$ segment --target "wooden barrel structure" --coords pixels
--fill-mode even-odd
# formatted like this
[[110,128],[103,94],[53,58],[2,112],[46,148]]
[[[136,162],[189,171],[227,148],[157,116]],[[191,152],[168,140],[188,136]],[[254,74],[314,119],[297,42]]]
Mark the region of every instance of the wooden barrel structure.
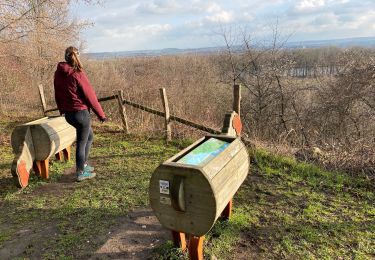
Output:
[[[225,114],[221,135],[208,135],[200,139],[163,163],[155,170],[150,180],[149,193],[150,204],[160,223],[171,230],[175,246],[179,247],[183,250],[188,249],[190,260],[203,260],[203,244],[204,236],[213,226],[218,218],[229,219],[232,209],[232,199],[248,174],[250,166],[250,158],[246,147],[240,138],[242,127],[240,117],[235,111]],[[189,237],[187,246],[186,233]]]
[[[240,139],[235,137],[210,135],[199,140],[187,148],[160,165],[153,174],[151,179],[149,192],[150,196],[150,204],[161,224],[170,229],[175,231],[187,233],[196,236],[203,236],[209,231],[221,214],[247,176],[249,169],[249,157],[247,149]],[[218,155],[198,165],[188,164],[183,162],[183,158],[200,146],[211,140],[218,140],[228,144]]]
[[63,154],[67,161],[70,157],[70,147],[76,139],[76,129],[66,122],[65,117],[59,116],[57,117],[46,117],[17,126],[13,131],[11,137],[11,143],[15,157],[12,166],[12,175],[15,177],[17,185],[22,188],[27,186],[30,172],[32,168],[43,178],[48,178],[48,166],[49,158],[54,155],[60,160]]

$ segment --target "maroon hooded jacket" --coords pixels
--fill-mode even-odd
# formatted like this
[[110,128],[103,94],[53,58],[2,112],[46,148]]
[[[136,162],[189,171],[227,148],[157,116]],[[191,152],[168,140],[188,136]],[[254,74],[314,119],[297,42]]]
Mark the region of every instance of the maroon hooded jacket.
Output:
[[57,66],[54,79],[55,100],[61,115],[67,112],[73,112],[82,110],[87,109],[92,109],[99,119],[105,119],[105,115],[100,104],[99,103],[95,92],[88,79],[86,75],[83,71],[79,72],[74,71],[72,67],[68,63],[64,62],[60,62]]

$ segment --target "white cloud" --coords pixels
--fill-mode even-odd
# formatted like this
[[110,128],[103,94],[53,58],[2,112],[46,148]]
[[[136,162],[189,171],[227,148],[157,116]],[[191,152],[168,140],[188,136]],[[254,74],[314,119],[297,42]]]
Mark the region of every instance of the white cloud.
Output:
[[184,26],[185,26],[191,29],[201,28],[205,27],[209,28],[221,24],[226,24],[235,21],[235,17],[232,10],[227,11],[224,8],[218,4],[213,2],[207,3],[197,2],[197,5],[193,9],[198,10],[201,14],[194,16],[190,19],[184,22]]
[[[120,50],[145,49],[150,47],[152,41],[152,48],[207,46],[209,37],[215,37],[215,32],[220,25],[232,25],[248,29],[252,35],[265,34],[272,31],[271,27],[278,21],[279,28],[286,28],[290,31],[294,31],[294,37],[301,40],[347,37],[368,36],[375,36],[375,0],[237,0],[106,0],[103,7],[82,5],[82,7],[74,10],[76,16],[82,19],[88,19],[95,22],[95,26],[86,31],[87,43],[92,51],[109,51],[113,49]],[[219,42],[215,40],[211,42]]]
[[139,5],[137,9],[138,12],[148,14],[167,14],[171,12],[179,12],[182,8],[183,10],[183,5],[179,4],[177,1],[173,0],[157,0],[153,1],[141,2]]
[[296,7],[295,7],[297,11],[305,11],[312,10],[325,6],[325,0],[303,0],[299,2],[297,2]]
[[255,18],[256,17],[248,12],[243,12],[242,15],[242,20],[246,22],[250,22],[254,20]]
[[338,18],[334,13],[330,12],[331,13],[325,13],[321,15],[314,17],[311,21],[307,20],[307,22],[303,27],[305,32],[317,32],[325,30],[329,30],[330,28],[334,28],[338,26],[339,24]]
[[375,10],[369,10],[366,12],[364,12],[360,14],[356,15],[355,19],[350,20],[345,22],[344,24],[345,28],[352,29],[361,29],[359,28],[368,26],[374,28],[375,28]]
[[208,3],[208,5],[204,7],[208,13],[214,13],[221,12],[222,10],[222,8],[217,3],[211,2],[212,3]]
[[208,16],[206,16],[206,20],[211,21],[209,22],[220,23],[228,23],[232,22],[234,17],[233,14],[233,13],[222,10],[212,15]]
[[154,36],[170,31],[173,27],[169,24],[149,24],[147,25],[140,25],[122,28],[118,28],[106,29],[105,28],[103,32],[107,35],[105,36],[112,38],[116,38],[133,39],[136,37],[147,37]]

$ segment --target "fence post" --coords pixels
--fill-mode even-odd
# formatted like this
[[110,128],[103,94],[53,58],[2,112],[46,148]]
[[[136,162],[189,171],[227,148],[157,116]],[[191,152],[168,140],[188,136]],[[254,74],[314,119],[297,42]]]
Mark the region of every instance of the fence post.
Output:
[[119,109],[120,114],[123,125],[124,132],[127,134],[129,133],[128,124],[127,120],[126,113],[123,103],[123,90],[119,90],[117,96],[118,103]]
[[233,90],[233,109],[239,116],[240,114],[240,113],[241,105],[240,107],[241,101],[241,85],[235,84]]
[[165,124],[166,138],[167,142],[172,140],[171,133],[171,132],[170,113],[168,101],[165,88],[160,88],[160,92],[165,115]]
[[43,85],[41,84],[38,85],[40,100],[41,102],[43,115],[46,116],[46,110],[47,110],[45,98]]

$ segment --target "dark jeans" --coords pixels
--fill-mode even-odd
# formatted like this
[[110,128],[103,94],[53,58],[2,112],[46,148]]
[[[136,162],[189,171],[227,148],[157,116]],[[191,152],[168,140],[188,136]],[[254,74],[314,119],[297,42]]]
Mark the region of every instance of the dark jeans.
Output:
[[91,146],[93,139],[93,131],[91,127],[91,119],[90,114],[87,109],[75,112],[69,112],[65,113],[65,118],[67,122],[71,125],[76,128],[77,137],[76,152],[76,163],[77,171],[83,171],[85,162],[87,162]]

